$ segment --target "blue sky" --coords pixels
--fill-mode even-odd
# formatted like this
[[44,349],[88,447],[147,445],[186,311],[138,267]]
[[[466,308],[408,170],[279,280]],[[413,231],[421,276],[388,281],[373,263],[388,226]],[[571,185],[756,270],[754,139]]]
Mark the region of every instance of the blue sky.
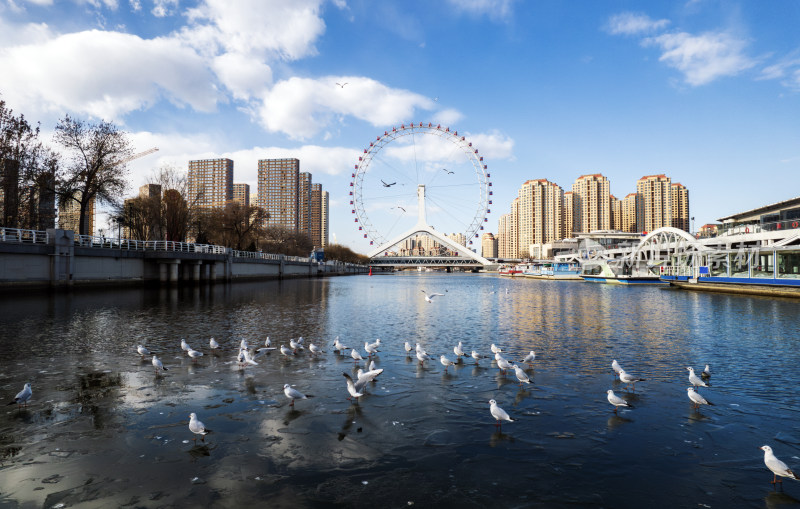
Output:
[[131,164],[131,195],[160,164],[186,168],[189,159],[229,157],[235,161],[235,181],[256,185],[256,161],[261,158],[295,157],[331,195],[331,230],[338,241],[364,253],[370,248],[353,222],[348,194],[351,171],[360,153],[377,135],[403,123],[424,121],[450,126],[473,142],[488,163],[494,194],[486,229],[493,232],[524,180],[546,178],[568,190],[579,175],[600,172],[610,179],[612,193],[620,198],[634,191],[637,178],[660,172],[689,187],[691,213],[698,227],[723,216],[799,195],[800,149],[800,3],[790,0],[765,2],[695,1],[680,2],[459,0],[378,2],[363,0],[201,0],[0,0],[0,94],[13,110],[41,123],[47,137],[64,113],[88,120],[110,119],[129,131],[138,151],[157,146],[161,151]]

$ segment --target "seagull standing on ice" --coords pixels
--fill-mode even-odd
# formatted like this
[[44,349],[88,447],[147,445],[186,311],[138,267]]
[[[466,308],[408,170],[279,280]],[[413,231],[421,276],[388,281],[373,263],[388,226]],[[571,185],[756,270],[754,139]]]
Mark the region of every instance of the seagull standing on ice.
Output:
[[444,296],[444,294],[439,293],[435,293],[427,294],[424,289],[420,291],[424,294],[425,301],[429,303],[432,303],[434,297],[439,296]]
[[710,383],[704,382],[701,378],[697,377],[692,367],[685,368],[689,371],[689,380],[691,384],[695,387],[710,387],[711,385]]
[[323,353],[325,352],[320,348],[312,343],[310,343],[309,346],[309,350],[312,354]]
[[352,349],[351,352],[351,356],[354,360],[355,362],[353,363],[356,363],[361,360],[364,360],[360,353],[355,349]]
[[701,395],[695,391],[694,387],[688,387],[687,390],[687,394],[689,398],[693,403],[695,408],[699,409],[700,405],[714,405],[707,400]]
[[420,363],[424,365],[424,361],[426,360],[430,360],[431,359],[429,355],[422,349],[417,345],[418,347],[416,351],[416,356]]
[[764,461],[767,467],[774,473],[774,478],[771,484],[782,483],[782,480],[777,479],[777,476],[786,477],[796,480],[800,480],[796,474],[782,461],[775,456],[770,446],[765,445],[759,448],[764,451]]
[[612,369],[614,370],[615,374],[617,377],[622,369],[620,365],[615,358],[612,362]]
[[290,339],[290,340],[289,344],[295,354],[298,349],[304,349],[304,348],[300,341],[295,341],[294,339]]
[[[201,441],[204,441],[204,436],[213,431],[206,428],[202,422],[198,420],[195,413],[190,413],[190,417],[189,428],[191,432],[197,435],[201,435]],[[194,440],[196,443],[196,436]]]
[[333,345],[335,350],[341,352],[344,350],[346,350],[350,348],[339,341],[339,337],[337,336],[334,341]]
[[502,370],[504,375],[507,369],[508,370],[509,370],[514,368],[515,367],[504,358],[500,357],[499,359],[496,359],[497,364],[498,368]]
[[495,345],[496,344],[491,344],[491,348],[490,346],[491,351],[495,354],[502,352],[503,350]]
[[609,402],[615,407],[613,412],[617,413],[617,409],[621,406],[630,408],[634,407],[623,399],[618,396],[614,394],[613,390],[607,390],[607,398]]
[[490,413],[496,420],[495,427],[501,427],[501,421],[504,420],[511,422],[515,422],[515,419],[511,418],[507,412],[498,406],[495,400],[491,399],[489,402],[490,408]]
[[209,346],[211,349],[215,349],[219,348],[219,345],[215,338],[211,337],[209,342]]
[[409,342],[407,340],[404,345],[404,348],[406,352],[407,356],[408,356],[413,349],[413,348]]
[[152,357],[152,363],[155,369],[156,374],[158,374],[159,370],[162,370],[166,371],[169,369],[162,365],[163,364],[161,360],[156,357],[155,353]]
[[27,406],[27,403],[32,396],[32,392],[30,383],[26,383],[23,388],[8,405],[12,405],[14,404]]
[[294,355],[294,353],[292,349],[287,347],[283,345],[280,345],[280,353],[288,357]]
[[513,368],[515,372],[515,374],[520,383],[519,385],[521,388],[523,383],[527,384],[531,383],[529,378],[525,372],[518,366],[516,365],[512,365]]
[[203,356],[203,353],[190,348],[187,352],[187,355],[194,361],[198,358]]
[[536,355],[534,351],[530,351],[530,353],[523,359],[519,362],[524,363],[531,365],[535,361]]
[[151,355],[151,353],[147,348],[142,345],[137,345],[137,351],[142,357],[143,358],[146,356]]
[[460,340],[457,345],[453,349],[456,356],[457,356],[457,360],[460,360],[461,357],[468,357],[468,356],[463,350],[462,343]]
[[379,343],[373,343],[365,342],[364,347],[365,351],[368,353],[368,357],[371,357],[373,355],[378,353],[378,349]]
[[706,378],[710,378],[711,376],[711,372],[710,365],[706,364],[704,369],[702,373],[701,372],[701,377],[705,379]]
[[479,363],[479,359],[484,358],[486,357],[482,355],[481,354],[474,350],[472,350],[471,355],[471,356],[475,361],[475,365],[478,365]]
[[619,374],[620,380],[627,385],[629,384],[632,385],[634,392],[635,390],[635,383],[645,381],[647,380],[643,378],[637,378],[630,375],[622,369],[620,369]]
[[191,347],[186,343],[185,339],[181,339],[181,348],[183,351],[187,351],[191,349]]
[[449,359],[444,355],[440,355],[440,362],[445,368],[445,374],[447,371],[448,367],[455,365],[455,363]]
[[291,402],[289,406],[293,407],[296,399],[307,399],[308,397],[304,394],[290,386],[290,384],[284,384],[284,392],[285,396],[291,400]]

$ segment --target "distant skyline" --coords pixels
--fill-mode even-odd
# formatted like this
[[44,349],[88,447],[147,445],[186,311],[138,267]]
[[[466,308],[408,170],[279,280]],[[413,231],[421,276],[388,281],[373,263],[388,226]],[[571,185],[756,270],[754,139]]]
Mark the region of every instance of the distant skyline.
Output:
[[601,173],[611,181],[611,193],[620,199],[635,191],[638,178],[662,173],[687,187],[696,229],[723,216],[800,196],[800,74],[800,3],[793,0],[763,2],[692,0],[684,2],[528,2],[508,0],[389,1],[345,0],[196,0],[0,0],[0,96],[14,112],[42,125],[46,141],[64,113],[86,120],[111,120],[130,133],[137,152],[158,146],[160,151],[131,163],[130,197],[162,163],[186,170],[190,160],[227,157],[234,161],[234,182],[249,184],[256,193],[258,159],[292,157],[330,193],[330,239],[365,253],[371,248],[353,223],[348,194],[351,170],[362,150],[383,131],[407,122],[442,123],[467,136],[482,153],[492,176],[494,196],[486,231],[494,231],[524,181],[545,178],[567,190],[579,175]]

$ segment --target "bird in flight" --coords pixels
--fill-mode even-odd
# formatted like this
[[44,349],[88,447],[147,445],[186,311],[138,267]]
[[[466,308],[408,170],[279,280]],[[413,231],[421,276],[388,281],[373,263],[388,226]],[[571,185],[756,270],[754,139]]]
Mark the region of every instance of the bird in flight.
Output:
[[446,170],[448,169],[443,168],[442,170],[449,174],[454,174],[454,171]]
[[387,183],[381,179],[381,181],[384,187],[390,187],[396,184],[396,182],[391,183]]
[[400,206],[396,206],[398,207],[392,207],[393,209],[396,208],[402,210],[404,212],[406,212],[406,209]]
[[439,296],[444,296],[444,294],[438,293],[434,293],[428,294],[424,291],[426,290],[421,290],[421,292],[426,295],[424,295],[425,300],[429,303],[432,303],[434,297]]
[[343,87],[349,83],[347,82],[346,82],[342,84],[341,84],[337,82],[336,85],[340,87],[341,88],[345,88]]

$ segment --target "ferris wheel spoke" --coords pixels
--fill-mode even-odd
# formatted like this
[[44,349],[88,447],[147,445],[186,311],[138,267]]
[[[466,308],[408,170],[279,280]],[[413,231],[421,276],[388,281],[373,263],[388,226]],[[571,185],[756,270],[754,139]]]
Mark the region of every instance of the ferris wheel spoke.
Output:
[[379,171],[384,167],[394,171],[394,173],[390,173],[395,177],[401,177],[410,183],[416,186],[418,182],[407,172],[402,170],[391,164],[384,159],[376,156],[372,159],[382,165],[375,169],[371,171],[379,175],[383,172]]

